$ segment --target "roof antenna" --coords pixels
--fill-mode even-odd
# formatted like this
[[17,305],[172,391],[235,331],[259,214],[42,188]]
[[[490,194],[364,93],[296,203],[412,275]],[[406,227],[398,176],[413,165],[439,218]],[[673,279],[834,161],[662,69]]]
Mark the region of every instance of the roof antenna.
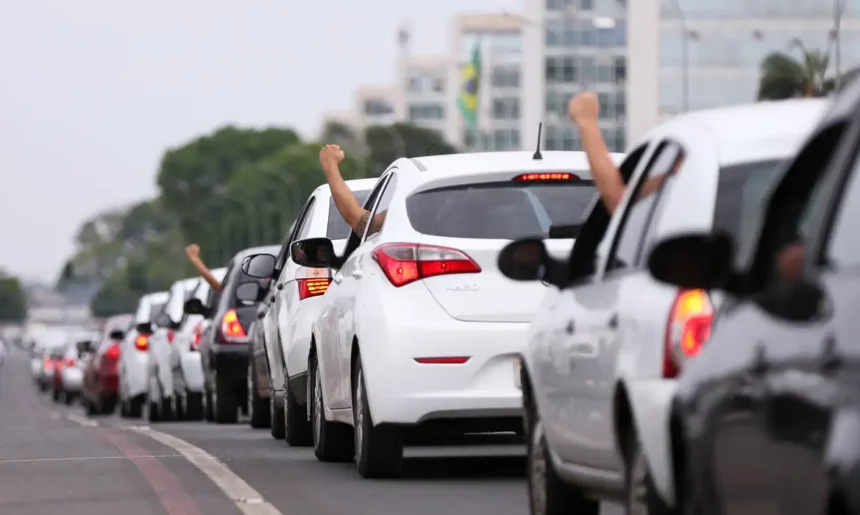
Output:
[[537,146],[536,151],[533,156],[533,160],[541,160],[543,159],[541,151],[541,142],[542,126],[542,122],[539,123],[537,142]]
[[429,145],[426,150],[426,156],[430,156],[431,154],[430,155],[431,149]]

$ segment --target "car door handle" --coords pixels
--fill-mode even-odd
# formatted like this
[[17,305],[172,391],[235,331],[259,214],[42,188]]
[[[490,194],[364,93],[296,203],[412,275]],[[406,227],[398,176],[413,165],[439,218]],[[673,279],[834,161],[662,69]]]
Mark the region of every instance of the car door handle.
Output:
[[336,284],[340,284],[342,281],[342,275],[338,274],[333,278],[333,282]]
[[615,313],[609,318],[608,323],[608,327],[612,329],[616,329],[617,328],[619,323],[618,315],[619,314]]
[[351,275],[355,278],[358,279],[360,279],[363,275],[363,271],[359,269],[360,270],[354,270]]

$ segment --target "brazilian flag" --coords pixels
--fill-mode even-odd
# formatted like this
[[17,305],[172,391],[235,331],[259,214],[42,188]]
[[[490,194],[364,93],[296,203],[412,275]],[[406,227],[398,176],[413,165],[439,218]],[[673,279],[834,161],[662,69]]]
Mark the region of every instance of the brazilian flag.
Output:
[[463,67],[461,72],[462,84],[462,88],[458,100],[458,106],[461,113],[468,126],[475,128],[477,123],[479,82],[480,74],[480,47],[476,44],[473,53],[471,62]]

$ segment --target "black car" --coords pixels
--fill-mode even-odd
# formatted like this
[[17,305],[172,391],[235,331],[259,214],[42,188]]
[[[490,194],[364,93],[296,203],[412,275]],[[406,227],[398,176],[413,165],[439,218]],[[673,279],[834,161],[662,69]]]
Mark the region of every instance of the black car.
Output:
[[[220,292],[212,291],[205,305],[199,299],[191,299],[185,303],[185,312],[189,314],[202,314],[211,321],[201,336],[199,347],[205,380],[205,415],[207,420],[219,423],[236,423],[240,409],[246,413],[248,395],[247,388],[250,351],[249,344],[249,333],[252,322],[256,319],[258,305],[267,292],[269,282],[250,277],[242,271],[242,262],[249,255],[278,253],[279,246],[267,246],[246,249],[236,254],[229,263]],[[237,293],[249,288],[254,289],[256,301],[241,300]]]
[[855,81],[834,99],[829,111],[774,186],[748,242],[735,241],[723,233],[681,235],[660,243],[649,256],[649,269],[657,279],[685,288],[704,288],[721,292],[726,299],[716,318],[708,343],[682,372],[670,420],[670,427],[676,486],[683,513],[710,514],[768,513],[860,515],[860,342],[855,331],[860,332],[860,92],[860,81]]

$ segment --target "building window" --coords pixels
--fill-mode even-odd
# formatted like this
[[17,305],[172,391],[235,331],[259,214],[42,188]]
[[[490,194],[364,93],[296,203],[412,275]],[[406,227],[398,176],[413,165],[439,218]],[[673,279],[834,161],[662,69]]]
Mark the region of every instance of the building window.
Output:
[[437,104],[411,104],[409,107],[409,112],[408,116],[411,121],[430,121],[441,120],[445,118],[445,110],[443,105]]
[[467,148],[471,149],[475,147],[477,143],[477,137],[475,129],[469,128],[464,131],[464,144]]
[[426,72],[417,72],[410,75],[407,81],[407,89],[409,93],[417,94],[434,93],[439,93],[444,92],[444,79],[441,78],[434,74]]
[[503,68],[497,68],[499,67],[493,69],[491,79],[491,83],[493,87],[502,88],[516,88],[520,87],[520,73],[519,69]]
[[394,111],[393,106],[387,100],[379,99],[371,99],[364,102],[364,114],[373,116],[392,114]]
[[581,9],[584,10],[589,11],[594,9],[594,0],[581,0]]
[[520,118],[520,102],[519,98],[498,98],[493,100],[493,118],[500,120],[514,120]]
[[616,57],[614,63],[614,81],[617,83],[626,81],[626,58],[622,57]]

